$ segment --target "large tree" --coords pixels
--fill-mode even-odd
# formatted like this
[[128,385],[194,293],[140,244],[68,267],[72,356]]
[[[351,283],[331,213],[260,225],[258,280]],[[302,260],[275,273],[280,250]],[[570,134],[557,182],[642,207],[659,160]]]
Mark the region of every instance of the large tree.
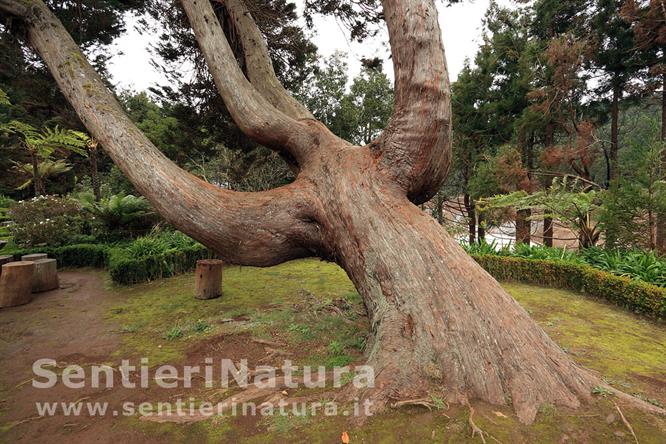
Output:
[[[242,131],[260,143],[284,154],[298,172],[294,183],[264,192],[244,193],[222,189],[194,177],[166,158],[132,123],[56,17],[41,0],[0,0],[0,9],[24,21],[28,40],[49,67],[62,91],[89,130],[138,189],[168,221],[181,230],[214,249],[229,263],[269,266],[300,257],[317,256],[338,262],[352,279],[367,307],[373,334],[368,346],[368,359],[376,374],[375,387],[363,393],[379,411],[392,399],[412,398],[436,389],[452,401],[465,403],[472,398],[496,404],[512,403],[521,421],[531,422],[544,402],[576,408],[601,381],[579,366],[544,333],[521,306],[460,247],[435,220],[416,206],[434,195],[445,179],[451,158],[450,88],[434,0],[384,0],[382,4],[391,44],[395,76],[395,111],[385,131],[367,146],[355,146],[333,134],[287,93],[277,80],[262,35],[241,0],[223,1],[243,47],[245,73],[241,70],[209,0],[181,0],[211,75],[230,113]],[[656,412],[661,409],[642,402],[643,408]]]

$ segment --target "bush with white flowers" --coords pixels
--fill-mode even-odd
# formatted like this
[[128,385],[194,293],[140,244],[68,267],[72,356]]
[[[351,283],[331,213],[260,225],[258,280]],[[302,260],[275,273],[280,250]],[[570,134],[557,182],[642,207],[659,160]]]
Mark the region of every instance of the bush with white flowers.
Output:
[[72,238],[81,232],[83,222],[80,205],[76,200],[54,196],[39,196],[32,199],[18,202],[12,206],[9,212],[9,216],[13,223],[10,230],[16,244],[22,247],[28,247],[45,245],[52,246],[64,245]]

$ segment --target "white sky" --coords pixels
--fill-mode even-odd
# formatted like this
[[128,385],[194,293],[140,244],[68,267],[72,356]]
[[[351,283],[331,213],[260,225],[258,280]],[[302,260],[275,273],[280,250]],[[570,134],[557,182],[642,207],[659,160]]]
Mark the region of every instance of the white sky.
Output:
[[[482,19],[491,0],[472,0],[446,7],[438,2],[439,18],[451,79],[455,80],[463,65],[466,58],[472,60],[481,40]],[[123,53],[113,57],[109,69],[115,84],[119,87],[142,91],[157,83],[165,81],[161,74],[150,65],[149,45],[157,40],[157,34],[141,34],[130,25],[126,34],[117,40],[115,47]],[[313,40],[318,47],[320,55],[324,57],[329,56],[337,50],[347,53],[351,78],[359,72],[361,58],[380,56],[385,59],[384,68],[392,75],[392,67],[388,58],[389,52],[387,32],[380,32],[378,36],[361,44],[349,42],[345,32],[335,19],[328,17],[322,17],[315,20]],[[302,12],[304,0],[294,0]],[[499,4],[508,4],[510,0],[503,0]]]

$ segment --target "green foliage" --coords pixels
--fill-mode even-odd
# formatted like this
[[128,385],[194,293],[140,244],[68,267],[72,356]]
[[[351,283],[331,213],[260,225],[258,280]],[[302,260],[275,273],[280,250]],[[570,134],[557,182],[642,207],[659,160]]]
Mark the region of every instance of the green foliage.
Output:
[[58,246],[66,243],[81,232],[83,221],[80,215],[80,206],[75,200],[53,196],[40,196],[30,200],[17,202],[9,211],[9,217],[13,222],[9,229],[17,246],[26,247],[41,245]]
[[325,124],[338,136],[353,143],[362,145],[371,142],[387,124],[393,109],[393,89],[387,76],[382,71],[382,65],[373,61],[366,61],[359,75],[353,81],[348,92],[347,87],[347,64],[344,60],[345,55],[338,52],[325,62],[324,67],[316,72],[308,83],[297,94],[315,116]]
[[167,331],[165,335],[165,339],[172,341],[183,337],[184,333],[182,329],[178,326],[174,326]]
[[666,193],[664,178],[666,173],[662,161],[666,147],[665,142],[659,140],[661,121],[660,112],[656,106],[645,107],[638,106],[627,109],[623,114],[622,127],[631,130],[623,132],[620,138],[623,148],[620,152],[620,175],[616,184],[605,193],[600,219],[606,228],[605,241],[606,247],[630,249],[636,248],[651,249],[655,247],[654,231],[655,215],[666,213]]
[[13,199],[7,197],[0,194],[0,238],[9,236],[9,229],[3,226],[2,224],[10,220],[9,214],[9,208],[15,203]]
[[534,211],[540,219],[547,217],[556,219],[573,231],[577,233],[582,247],[594,246],[598,241],[603,227],[599,221],[602,204],[603,191],[595,190],[585,183],[576,178],[572,180],[566,177],[554,180],[552,186],[548,189],[534,192],[530,194],[524,191],[518,191],[508,194],[485,198],[479,201],[479,210],[483,211],[512,208],[519,210],[529,209]]
[[4,90],[0,89],[0,105],[3,106],[7,106],[11,105],[11,103],[8,96]]
[[139,238],[127,245],[120,247],[112,248],[109,253],[108,266],[112,280],[119,284],[128,285],[168,277],[188,271],[194,268],[197,260],[212,257],[211,253],[207,248],[178,232],[165,233]]
[[92,193],[85,192],[76,195],[82,207],[101,228],[105,237],[113,239],[123,238],[136,233],[146,232],[155,221],[155,214],[146,198],[131,195],[117,194],[106,197],[97,202]]
[[589,248],[581,252],[581,256],[584,261],[596,268],[618,275],[640,280],[666,288],[666,262],[660,260],[652,251],[621,251],[617,250],[611,251],[605,249],[595,248]]
[[[72,169],[72,165],[63,159],[53,160],[48,159],[41,161],[38,165],[36,176],[43,182],[49,179],[67,172]],[[19,163],[15,163],[16,170],[22,172],[23,174],[32,176],[16,188],[18,190],[23,190],[29,188],[35,182],[35,177],[33,165],[29,163]]]
[[592,388],[591,392],[592,394],[604,397],[612,396],[613,392],[604,386],[598,385]]
[[34,253],[46,253],[49,257],[57,259],[59,267],[90,267],[101,268],[105,266],[109,249],[109,246],[100,244],[74,244],[58,247],[42,247],[18,250],[10,252],[17,261],[22,255]]
[[606,272],[645,282],[657,286],[666,287],[666,262],[657,257],[653,252],[637,250],[632,251],[610,250],[593,247],[584,249],[579,252],[564,249],[539,246],[532,246],[525,244],[519,244],[513,247],[498,248],[496,244],[483,242],[479,244],[463,245],[468,254],[478,257],[487,255],[513,257],[536,260],[560,261],[572,264],[585,264]]
[[602,298],[637,312],[659,317],[666,317],[666,289],[624,276],[619,276],[593,268],[591,265],[551,260],[542,260],[490,255],[472,256],[485,270],[498,280],[516,281],[549,287],[574,290]]
[[53,128],[46,127],[39,129],[25,122],[13,120],[6,124],[0,124],[0,130],[16,136],[20,139],[20,145],[29,157],[29,162],[21,162],[13,161],[16,170],[23,176],[28,175],[29,179],[17,187],[18,191],[34,185],[35,195],[45,194],[45,184],[47,179],[60,175],[71,170],[72,166],[63,159],[55,159],[51,157],[57,154],[66,157],[72,152],[87,157],[86,145],[89,137],[84,133],[67,129],[62,129],[57,126]]
[[206,321],[201,319],[198,319],[194,324],[192,328],[193,331],[199,333],[204,333],[208,332],[211,328],[210,324]]

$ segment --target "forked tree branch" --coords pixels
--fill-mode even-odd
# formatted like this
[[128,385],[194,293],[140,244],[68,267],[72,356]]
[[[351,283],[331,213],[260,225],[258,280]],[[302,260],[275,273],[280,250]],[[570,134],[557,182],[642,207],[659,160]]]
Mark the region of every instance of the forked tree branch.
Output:
[[266,42],[244,0],[215,0],[223,5],[228,13],[239,36],[243,50],[247,75],[250,81],[257,91],[275,107],[287,115],[296,119],[314,119],[313,115],[285,89],[276,76]]
[[183,6],[217,88],[235,122],[244,133],[258,142],[279,151],[284,150],[295,158],[299,165],[303,163],[314,143],[311,127],[305,123],[298,121],[276,108],[250,83],[241,70],[211,5],[209,0],[180,0]]
[[[266,192],[242,193],[220,189],[184,171],[163,155],[131,121],[60,22],[41,0],[16,0],[8,6],[27,5],[28,15],[21,16],[27,25],[29,43],[35,48],[49,68],[63,94],[71,104],[92,136],[102,145],[119,167],[162,216],[180,230],[218,251],[226,261],[240,264],[264,266],[280,263],[290,259],[312,255],[312,249],[317,248],[319,232],[309,221],[309,210],[312,206],[307,184],[296,183]],[[0,11],[10,14],[19,8],[4,7],[8,0],[1,0]]]
[[384,14],[389,33],[395,76],[395,104],[394,113],[387,127],[379,138],[370,146],[380,154],[380,164],[403,188],[413,202],[420,203],[429,199],[438,190],[446,176],[451,158],[451,111],[449,82],[437,13],[434,0],[382,0]]

